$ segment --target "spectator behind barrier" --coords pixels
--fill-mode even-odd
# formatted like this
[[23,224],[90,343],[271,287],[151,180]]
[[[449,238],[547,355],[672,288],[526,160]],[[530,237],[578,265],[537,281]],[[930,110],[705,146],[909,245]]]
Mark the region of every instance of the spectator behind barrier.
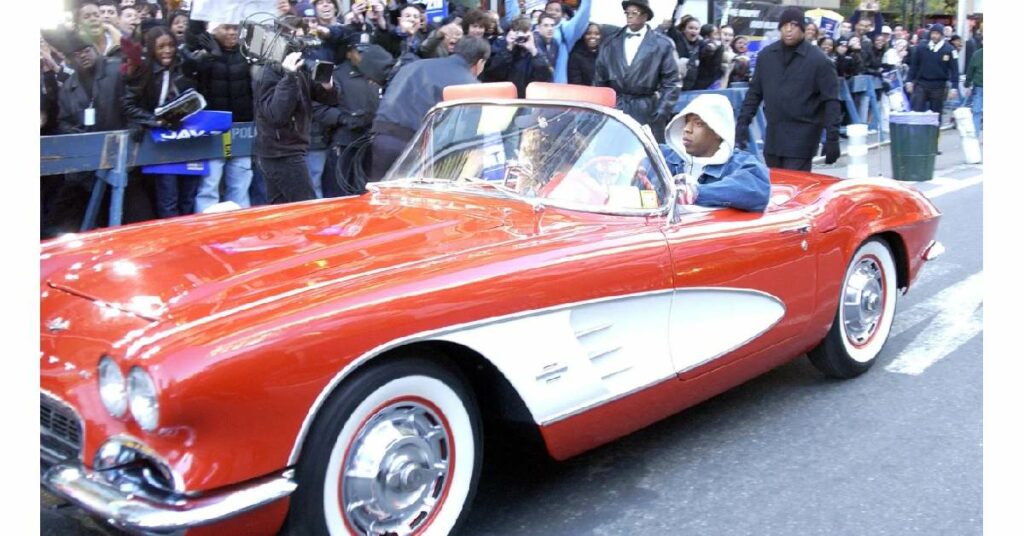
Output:
[[554,68],[558,63],[559,56],[561,52],[559,47],[555,41],[555,31],[557,23],[555,18],[550,13],[546,12],[540,16],[536,29],[533,33],[533,42],[539,52],[547,57],[548,62],[552,67],[552,74],[554,74]]
[[419,51],[419,55],[424,58],[441,58],[446,57],[454,53],[456,44],[463,38],[463,33],[462,26],[455,22],[449,22],[431,33],[427,39],[421,44]]
[[[167,28],[160,26],[148,30],[145,35],[146,56],[138,73],[128,80],[124,101],[124,113],[135,127],[137,140],[143,136],[142,128],[177,128],[178,126],[157,118],[154,113],[155,109],[173,100],[188,89],[197,89],[195,65],[189,61],[184,61],[178,52],[175,38]],[[157,215],[161,218],[192,214],[200,178],[193,176],[168,174],[156,176],[156,195]]]
[[574,47],[568,65],[568,80],[570,84],[575,84],[589,86],[593,85],[597,58],[602,36],[600,27],[596,24],[591,23],[581,40]]
[[91,44],[103,55],[115,54],[119,48],[121,33],[114,25],[101,21],[99,5],[96,0],[85,0],[79,4],[76,20],[76,26],[80,36],[83,40]]
[[[281,64],[269,63],[262,67],[254,82],[256,137],[254,147],[256,162],[266,181],[269,203],[275,204],[315,199],[316,195],[309,173],[306,160],[310,145],[310,135],[312,100],[334,106],[339,98],[332,80],[321,84],[312,81],[310,71],[301,68],[303,61],[301,52],[293,52],[285,57]],[[292,15],[279,19],[279,30],[284,34],[300,36],[305,35],[305,27],[302,20]]]
[[[558,48],[557,61],[554,72],[554,81],[558,83],[566,83],[568,79],[568,61],[572,48],[585,32],[589,23],[592,0],[580,0],[578,9],[570,20],[566,15],[566,9],[562,2],[555,0],[548,2],[545,7],[545,12],[556,20],[556,26],[553,39]],[[505,0],[505,11],[506,23],[510,23],[514,19],[522,14],[518,0]]]
[[668,30],[665,34],[674,42],[679,60],[678,67],[681,78],[681,88],[684,92],[695,88],[700,59],[699,55],[703,45],[700,35],[701,24],[697,18],[689,15],[683,17],[678,25]]
[[[188,40],[201,47],[195,55],[198,65],[198,88],[207,100],[207,110],[232,112],[232,122],[251,122],[254,116],[252,86],[249,64],[240,51],[239,42],[240,27],[236,24],[220,24],[213,27],[212,34],[204,31],[205,22],[193,23],[189,27]],[[201,212],[222,201],[231,201],[243,208],[250,207],[249,189],[252,179],[252,161],[250,156],[236,156],[225,159],[214,159],[209,161],[209,173],[201,180],[195,203],[195,212]],[[224,185],[224,198],[220,194],[222,180]]]
[[[553,74],[553,66],[546,55],[541,53],[536,43],[537,34],[530,31],[529,20],[525,17],[519,17],[513,21],[507,36],[498,40],[492,47],[491,56],[481,77],[483,82],[494,82],[511,81],[516,87],[519,98],[525,98],[526,86],[533,81],[551,82]],[[546,14],[544,21],[552,21]]]
[[699,64],[697,68],[697,76],[693,86],[695,90],[718,89],[713,85],[720,80],[723,74],[722,61],[724,50],[719,41],[718,29],[712,24],[706,24],[701,27],[700,34],[702,43],[699,54]]

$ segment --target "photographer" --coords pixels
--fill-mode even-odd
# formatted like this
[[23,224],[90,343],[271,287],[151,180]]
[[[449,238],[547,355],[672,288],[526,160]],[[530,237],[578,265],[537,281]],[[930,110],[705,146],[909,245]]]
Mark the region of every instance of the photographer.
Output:
[[[321,84],[313,82],[311,73],[303,67],[303,54],[297,51],[287,55],[281,63],[269,63],[262,68],[254,81],[255,119],[257,132],[254,145],[256,163],[266,180],[269,203],[276,204],[314,199],[316,195],[306,162],[310,141],[312,99],[327,105],[337,105],[338,94],[331,78]],[[289,16],[280,19],[281,33],[287,37],[300,38],[305,35],[304,23],[296,17]]]
[[526,17],[520,17],[512,21],[507,37],[499,38],[492,48],[492,56],[481,78],[485,82],[511,81],[516,86],[519,98],[525,98],[526,86],[531,82],[537,81],[546,82],[552,81],[552,66],[545,54],[541,54],[535,43],[534,33],[530,31],[530,20]]

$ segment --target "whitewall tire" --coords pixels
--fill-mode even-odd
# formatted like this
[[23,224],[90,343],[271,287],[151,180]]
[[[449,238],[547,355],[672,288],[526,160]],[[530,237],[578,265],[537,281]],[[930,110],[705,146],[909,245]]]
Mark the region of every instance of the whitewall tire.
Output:
[[442,535],[450,533],[463,519],[474,494],[481,464],[480,418],[472,393],[458,374],[425,359],[410,358],[383,362],[351,378],[329,399],[307,439],[298,468],[299,487],[292,499],[288,525],[291,533],[343,535],[353,534]]
[[871,367],[887,341],[892,325],[897,299],[897,272],[891,250],[883,240],[874,238],[861,245],[854,255],[845,273],[840,292],[840,301],[834,322],[825,339],[808,354],[813,364],[827,376],[839,378],[850,378],[861,374]]

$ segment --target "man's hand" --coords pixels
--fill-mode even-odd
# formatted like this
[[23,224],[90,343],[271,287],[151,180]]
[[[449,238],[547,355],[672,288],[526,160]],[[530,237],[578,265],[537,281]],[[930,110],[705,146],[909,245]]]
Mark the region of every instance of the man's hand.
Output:
[[302,52],[292,52],[286,56],[282,62],[282,66],[288,73],[295,73],[302,64]]
[[737,124],[734,139],[736,147],[741,150],[747,150],[749,134],[749,125],[743,124]]
[[527,50],[532,56],[537,56],[539,52],[536,45],[533,32],[527,32],[527,39],[525,43],[522,43],[523,48]]
[[838,138],[835,139],[827,138],[823,146],[822,153],[825,157],[825,164],[832,164],[836,162],[841,155],[839,142]]
[[905,85],[905,89],[908,94],[912,94],[913,92],[913,83],[911,82],[906,82]]
[[212,56],[220,57],[222,55],[222,51],[217,41],[208,33],[205,32],[195,37],[202,49],[209,51]]
[[515,41],[519,34],[519,32],[510,29],[506,37],[506,45],[508,50],[511,51],[515,48],[516,44]]

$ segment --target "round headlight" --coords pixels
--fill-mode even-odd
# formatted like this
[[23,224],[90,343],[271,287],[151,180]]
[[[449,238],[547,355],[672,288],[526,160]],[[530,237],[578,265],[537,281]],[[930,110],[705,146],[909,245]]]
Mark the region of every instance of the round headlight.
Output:
[[158,423],[159,411],[156,386],[149,374],[139,367],[133,367],[128,376],[128,399],[131,415],[144,431],[152,431],[156,429]]
[[104,406],[113,417],[122,417],[128,408],[128,400],[126,392],[126,383],[125,378],[116,362],[108,356],[104,356],[99,362],[98,371],[100,397]]

